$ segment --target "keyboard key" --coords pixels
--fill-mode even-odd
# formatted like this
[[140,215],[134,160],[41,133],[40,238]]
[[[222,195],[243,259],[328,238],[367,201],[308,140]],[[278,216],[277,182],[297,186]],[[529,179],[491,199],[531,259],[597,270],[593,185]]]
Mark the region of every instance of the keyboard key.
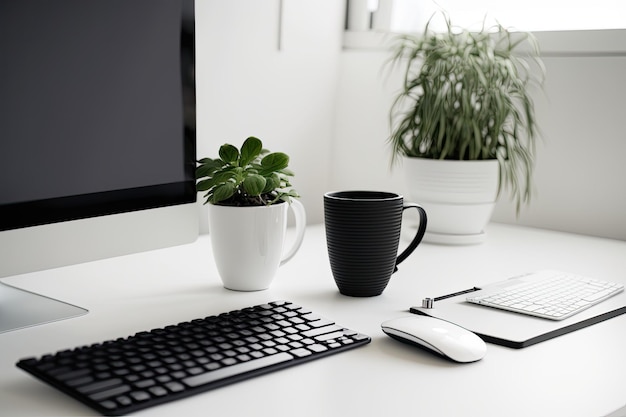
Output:
[[317,328],[306,331],[305,331],[301,334],[306,337],[312,337],[328,333],[330,333],[343,330],[342,329],[342,328],[338,326],[333,324],[334,325],[329,325],[322,327],[317,327]]
[[593,302],[601,299],[611,294],[612,291],[608,289],[604,289],[604,290],[596,292],[597,293],[590,294],[584,297],[583,296],[583,300],[589,302]]
[[76,388],[77,391],[84,394],[88,394],[94,392],[102,391],[111,387],[120,385],[123,381],[119,378],[114,378],[100,381],[85,385],[80,386]]
[[294,358],[291,355],[284,352],[251,361],[225,367],[215,371],[209,372],[183,379],[182,381],[186,386],[195,387],[248,372],[291,360]]
[[95,401],[99,401],[128,392],[131,390],[130,385],[121,385],[114,388],[108,389],[89,395],[89,398]]

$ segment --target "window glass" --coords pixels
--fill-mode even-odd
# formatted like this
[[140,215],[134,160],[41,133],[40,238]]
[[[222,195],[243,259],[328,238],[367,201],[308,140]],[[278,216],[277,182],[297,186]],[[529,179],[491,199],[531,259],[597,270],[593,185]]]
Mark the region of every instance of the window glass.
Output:
[[[587,2],[567,0],[436,0],[378,0],[378,8],[381,12],[387,8],[389,17],[389,28],[393,31],[420,31],[433,13],[444,11],[449,14],[454,25],[469,28],[480,28],[484,21],[488,26],[498,22],[506,27],[526,31],[546,31],[608,29],[619,29],[626,28],[626,3],[622,0],[596,0]],[[437,20],[434,29],[442,29],[444,24],[442,19]]]

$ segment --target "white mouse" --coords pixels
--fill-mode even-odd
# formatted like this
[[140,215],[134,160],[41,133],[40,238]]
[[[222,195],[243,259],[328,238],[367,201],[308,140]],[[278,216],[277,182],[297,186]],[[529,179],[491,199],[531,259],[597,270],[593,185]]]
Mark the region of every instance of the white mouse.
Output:
[[414,315],[388,320],[381,324],[382,330],[391,337],[400,341],[421,346],[452,360],[458,362],[474,362],[483,358],[486,352],[486,343],[474,333],[462,327],[447,321],[427,316]]

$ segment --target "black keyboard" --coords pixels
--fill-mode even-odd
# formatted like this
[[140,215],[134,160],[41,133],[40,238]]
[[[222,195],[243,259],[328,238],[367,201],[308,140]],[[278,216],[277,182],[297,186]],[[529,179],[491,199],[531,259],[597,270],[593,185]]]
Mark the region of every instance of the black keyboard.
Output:
[[105,415],[120,415],[178,399],[262,374],[364,345],[372,341],[368,336],[346,329],[295,304],[284,301],[277,301],[148,331],[138,333],[133,336],[63,351],[41,357],[19,360],[17,366]]

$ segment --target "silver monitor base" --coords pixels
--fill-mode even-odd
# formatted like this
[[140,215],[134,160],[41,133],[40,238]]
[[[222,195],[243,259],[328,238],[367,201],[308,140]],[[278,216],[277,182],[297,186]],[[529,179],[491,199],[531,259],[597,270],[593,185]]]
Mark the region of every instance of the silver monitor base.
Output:
[[16,330],[32,326],[84,315],[88,310],[57,300],[16,288],[4,283],[0,282],[0,333]]

